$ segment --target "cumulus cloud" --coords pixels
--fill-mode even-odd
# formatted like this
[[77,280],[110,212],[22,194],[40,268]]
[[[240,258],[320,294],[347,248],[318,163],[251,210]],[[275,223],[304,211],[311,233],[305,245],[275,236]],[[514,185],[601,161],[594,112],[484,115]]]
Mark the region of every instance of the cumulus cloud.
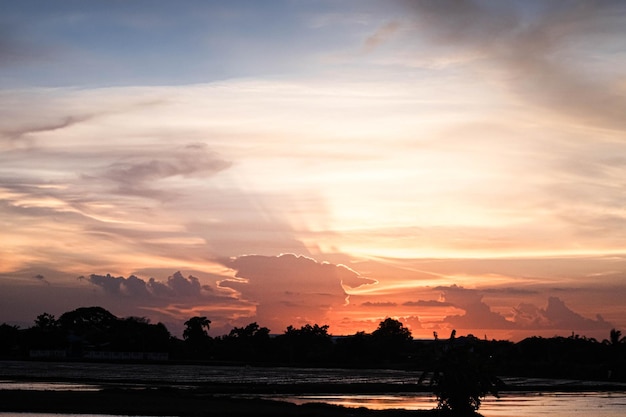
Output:
[[515,315],[514,320],[519,326],[526,328],[545,328],[549,327],[550,323],[539,307],[531,303],[520,303],[514,310]]
[[444,320],[453,327],[471,329],[479,328],[486,329],[511,329],[516,325],[498,313],[493,311],[483,300],[483,295],[477,291],[467,289],[455,285],[448,287],[439,287],[446,302],[465,311],[464,315],[447,316]]
[[134,275],[127,277],[116,277],[109,274],[105,275],[99,275],[93,274],[86,277],[79,277],[101,288],[106,292],[110,294],[142,298],[151,297],[179,299],[184,298],[202,299],[212,297],[219,297],[210,286],[201,284],[198,278],[191,275],[184,277],[179,270],[164,282],[151,278],[147,282],[144,280]]
[[453,327],[461,329],[495,329],[518,330],[555,330],[578,331],[609,329],[613,325],[606,321],[599,315],[594,319],[586,318],[573,311],[558,297],[549,297],[546,309],[539,308],[531,303],[520,303],[514,310],[513,319],[509,320],[499,313],[492,311],[489,305],[484,302],[482,292],[454,285],[449,287],[438,287],[442,292],[444,299],[452,305],[465,311],[462,315],[447,316],[444,321]]
[[219,283],[220,287],[233,289],[240,293],[243,299],[256,303],[256,321],[276,330],[286,326],[325,321],[328,311],[346,305],[348,297],[344,287],[354,288],[376,282],[360,275],[346,266],[317,261],[311,258],[289,254],[277,256],[245,255],[223,261],[225,265],[236,271],[235,278],[223,280]]
[[[424,328],[420,319],[418,316],[407,316],[399,319],[399,322],[400,321],[414,333],[416,330]],[[412,335],[415,337],[415,334]]]
[[[230,259],[224,264],[237,271],[236,277],[251,280],[255,279],[279,282],[282,284],[281,289],[300,291],[301,290],[311,290],[330,293],[340,292],[345,295],[342,284],[352,288],[374,283],[374,280],[360,276],[357,272],[344,265],[337,265],[326,262],[320,262],[308,257],[291,254],[283,254],[278,256],[246,255]],[[231,282],[227,280],[223,284]]]
[[545,309],[541,309],[531,304],[520,304],[515,310],[515,322],[525,327],[536,328],[540,329],[545,328],[578,331],[610,329],[613,325],[605,320],[601,315],[597,315],[595,320],[587,318],[573,311],[558,297],[549,297],[547,305]]

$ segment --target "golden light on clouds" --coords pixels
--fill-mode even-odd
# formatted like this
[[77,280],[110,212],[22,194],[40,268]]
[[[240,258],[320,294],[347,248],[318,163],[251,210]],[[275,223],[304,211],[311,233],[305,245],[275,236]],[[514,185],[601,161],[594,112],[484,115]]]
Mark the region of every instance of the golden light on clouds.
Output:
[[[624,44],[623,5],[591,2],[581,9],[530,2],[511,2],[497,6],[469,1],[462,12],[443,3],[416,2],[315,4],[307,8],[269,8],[262,22],[229,3],[218,14],[200,1],[177,7],[160,4],[138,13],[117,4],[102,18],[86,3],[70,27],[41,10],[17,3],[3,5],[7,29],[8,64],[0,65],[0,226],[0,290],[21,297],[1,299],[0,320],[28,321],[46,308],[57,314],[77,306],[51,299],[44,302],[36,284],[53,294],[62,283],[64,291],[130,314],[148,311],[172,324],[186,314],[209,315],[217,332],[255,320],[279,333],[282,325],[310,321],[329,324],[334,333],[373,329],[386,316],[401,318],[417,336],[426,337],[452,327],[510,337],[534,332],[606,332],[607,328],[626,325],[614,294],[625,294],[624,128],[623,55],[615,52]],[[78,12],[62,1],[55,12],[66,19]],[[32,43],[52,52],[44,58],[22,46]],[[127,48],[109,39],[124,26]],[[146,13],[155,26],[128,25],[134,18],[144,21]],[[348,274],[354,286],[342,284],[340,274]]]

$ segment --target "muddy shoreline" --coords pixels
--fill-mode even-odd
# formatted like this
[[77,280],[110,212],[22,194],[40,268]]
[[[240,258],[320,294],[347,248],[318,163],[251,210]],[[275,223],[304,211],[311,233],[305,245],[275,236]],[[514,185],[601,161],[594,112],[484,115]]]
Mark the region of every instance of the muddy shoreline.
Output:
[[[320,403],[313,403],[300,405],[271,399],[272,393],[278,397],[283,394],[348,393],[366,393],[415,392],[424,391],[426,387],[411,384],[390,386],[382,384],[339,384],[331,386],[323,384],[299,384],[290,386],[267,384],[209,384],[191,387],[153,386],[139,383],[133,384],[115,384],[104,382],[99,389],[86,391],[60,390],[0,389],[0,412],[28,412],[125,415],[146,416],[213,416],[254,417],[263,416],[286,417],[345,417],[349,416],[362,417],[441,416],[439,410],[427,410],[411,411],[400,409],[374,410],[363,408],[350,408]],[[508,387],[502,391],[539,392],[575,392],[613,390],[624,391],[624,386],[564,384],[557,386],[538,386]],[[253,398],[257,395],[264,398]]]
[[[378,370],[366,370],[355,372],[348,370],[319,370],[234,367],[203,367],[65,363],[15,362],[2,362],[0,381],[17,384],[0,390],[0,411],[13,412],[82,413],[153,416],[288,416],[292,417],[309,416],[341,417],[346,416],[420,416],[439,415],[436,410],[411,411],[401,410],[371,410],[363,408],[350,408],[318,403],[300,405],[274,400],[289,395],[324,394],[382,394],[432,392],[428,384],[417,384],[417,373],[391,374]],[[556,380],[505,377],[506,386],[500,387],[500,392],[551,392],[626,391],[626,383],[605,381]],[[71,384],[56,389],[53,384]],[[39,384],[36,388],[28,387],[28,383]]]
[[312,417],[316,416],[335,417],[359,416],[369,417],[435,416],[436,410],[413,411],[401,410],[371,410],[364,408],[349,408],[317,403],[298,405],[286,402],[263,399],[246,399],[230,397],[223,394],[217,394],[200,389],[158,388],[124,389],[111,388],[98,391],[45,391],[23,390],[0,390],[0,411],[5,412],[87,413],[100,414],[156,416],[209,416],[256,417],[260,416],[291,417]]

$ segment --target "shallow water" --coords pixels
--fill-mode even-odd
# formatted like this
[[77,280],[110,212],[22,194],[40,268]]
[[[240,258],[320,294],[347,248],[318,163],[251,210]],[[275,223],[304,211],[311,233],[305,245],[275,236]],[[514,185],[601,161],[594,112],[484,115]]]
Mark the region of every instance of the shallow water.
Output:
[[[544,394],[536,393],[512,394],[508,393],[503,395],[500,399],[490,398],[485,399],[479,411],[485,417],[535,417],[543,414],[552,417],[623,417],[626,413],[626,392],[587,392],[585,393],[552,393]],[[298,404],[314,402],[320,402],[351,407],[366,407],[372,409],[382,409],[401,408],[411,410],[425,410],[435,408],[436,404],[434,397],[424,394],[415,395],[401,394],[367,395],[342,394],[338,395],[273,396],[262,397],[292,402]],[[116,416],[94,414],[16,413],[0,412],[0,417],[114,417]]]
[[[498,399],[491,397],[485,398],[479,411],[485,417],[535,417],[541,415],[547,415],[551,417],[621,417],[626,415],[626,392],[608,392],[562,393],[556,392],[547,394],[537,393],[505,393]],[[366,407],[372,409],[386,409],[399,408],[411,410],[422,410],[435,408],[437,404],[435,398],[428,394],[411,395],[407,394],[387,394],[383,395],[315,395],[271,397],[299,404],[310,402],[319,402],[350,407]]]
[[95,382],[114,383],[130,383],[138,381],[145,384],[164,384],[192,386],[209,382],[218,383],[294,384],[299,383],[322,384],[371,383],[396,385],[416,382],[419,377],[419,373],[407,371],[378,369],[360,370],[316,368],[260,367],[234,366],[208,366],[169,364],[132,364],[16,361],[0,361],[0,380],[39,380],[43,378],[61,381],[79,381],[86,384]]
[[[0,361],[0,389],[4,388],[2,381],[48,381],[74,383],[79,385],[118,384],[166,385],[179,386],[197,386],[206,383],[231,383],[278,384],[286,385],[303,383],[314,384],[385,384],[393,386],[416,383],[422,372],[416,371],[377,369],[296,368],[286,367],[212,366],[165,363],[161,364],[65,362],[9,361]],[[523,386],[532,385],[559,387],[573,384],[591,387],[597,386],[598,382],[588,381],[554,380],[531,378],[503,378],[507,385]],[[626,384],[622,384],[626,390]]]
[[0,380],[0,389],[9,390],[21,390],[52,391],[97,391],[101,389],[100,386],[92,384],[69,383],[55,382],[40,382],[8,381]]
[[[74,414],[52,413],[32,413],[28,412],[24,413],[6,412],[0,412],[0,417],[132,417],[125,415],[114,415],[92,414]],[[149,416],[131,416],[134,417],[151,417]]]
[[566,393],[551,393],[547,394],[531,393],[523,395],[516,394],[504,395],[499,399],[486,399],[479,411],[486,417],[535,417],[541,415],[546,415],[552,417],[623,417],[626,413],[626,392],[596,392],[574,393],[568,392]]
[[[293,368],[263,368],[239,366],[207,366],[168,364],[127,364],[56,362],[0,361],[0,389],[63,390],[97,390],[110,385],[131,387],[160,386],[195,387],[207,383],[293,384],[304,383],[326,384],[331,392],[333,384],[361,383],[368,384],[388,384],[391,392],[400,384],[415,383],[420,373],[415,371],[387,370],[372,369],[364,370]],[[552,417],[621,417],[626,415],[626,383],[620,392],[607,392],[595,391],[575,393],[565,392],[571,384],[593,387],[598,383],[580,381],[510,378],[505,380],[506,384],[520,386],[537,385],[556,388],[562,387],[564,392],[535,393],[505,392],[499,400],[488,396],[483,402],[480,412],[486,417],[535,417],[542,414]],[[431,409],[436,407],[435,397],[427,393],[379,393],[375,395],[344,394],[293,396],[264,396],[264,398],[281,399],[297,403],[312,402],[322,402],[352,407],[365,407],[373,409],[401,408],[408,409]],[[23,413],[19,417],[72,417],[72,414],[43,414]],[[14,416],[16,413],[0,413],[0,417]],[[88,417],[102,417],[97,414]]]

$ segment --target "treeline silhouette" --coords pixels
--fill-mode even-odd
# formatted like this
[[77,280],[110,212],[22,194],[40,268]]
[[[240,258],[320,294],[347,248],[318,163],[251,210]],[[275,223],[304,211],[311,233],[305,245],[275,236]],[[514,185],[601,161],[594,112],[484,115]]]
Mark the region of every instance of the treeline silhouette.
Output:
[[[334,337],[328,333],[328,325],[308,324],[299,328],[289,326],[280,334],[272,335],[269,329],[253,322],[243,327],[235,327],[227,334],[216,337],[208,336],[211,321],[207,317],[195,316],[186,321],[182,339],[171,335],[163,323],[154,324],[144,317],[119,318],[101,307],[84,307],[64,313],[58,319],[47,312],[37,316],[32,327],[24,329],[4,323],[0,325],[0,357],[5,359],[48,358],[62,358],[66,360],[79,360],[121,357],[94,354],[117,352],[158,352],[163,355],[152,357],[177,361],[200,361],[214,363],[234,363],[266,365],[373,368],[377,367],[428,370],[439,361],[451,340],[489,365],[491,371],[496,375],[626,381],[626,339],[619,330],[612,329],[606,340],[600,341],[572,334],[568,337],[531,337],[518,342],[479,339],[471,335],[453,337],[445,343],[436,336],[430,340],[414,340],[410,332],[400,321],[390,318],[381,321],[377,329],[371,333],[359,332],[349,336]],[[126,359],[151,357],[132,355]]]

